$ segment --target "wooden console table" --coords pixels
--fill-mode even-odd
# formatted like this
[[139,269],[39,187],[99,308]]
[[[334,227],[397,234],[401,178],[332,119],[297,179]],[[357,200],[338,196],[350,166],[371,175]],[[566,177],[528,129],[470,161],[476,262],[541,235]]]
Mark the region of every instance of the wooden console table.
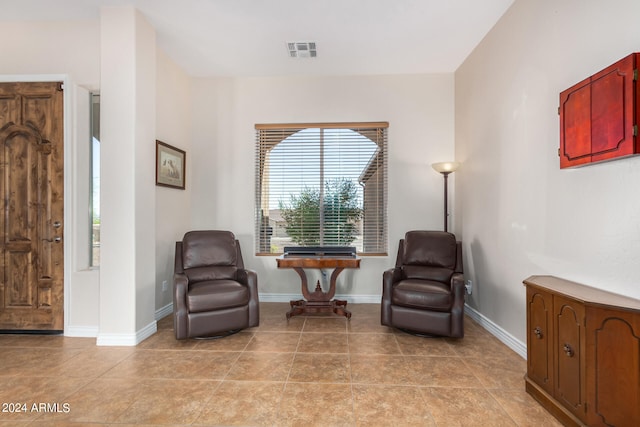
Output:
[[[285,247],[285,254],[276,259],[278,268],[292,268],[300,277],[303,300],[290,300],[291,309],[286,314],[287,319],[296,315],[310,313],[333,313],[350,318],[352,313],[346,309],[347,301],[333,299],[336,291],[336,281],[339,274],[346,268],[360,268],[360,258],[355,255],[355,251],[350,254],[333,253],[321,251],[311,251],[287,252]],[[308,282],[304,268],[318,269],[333,268],[330,280],[329,292],[323,292],[319,280],[314,291],[310,292],[308,288]]]

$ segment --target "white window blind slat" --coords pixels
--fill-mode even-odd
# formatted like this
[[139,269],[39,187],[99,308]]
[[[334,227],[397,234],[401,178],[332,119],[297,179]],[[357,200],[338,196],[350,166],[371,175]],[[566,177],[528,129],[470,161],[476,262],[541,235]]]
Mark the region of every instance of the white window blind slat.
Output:
[[284,246],[355,246],[360,254],[385,254],[387,250],[387,220],[386,215],[387,183],[386,156],[388,122],[371,123],[337,123],[298,125],[256,125],[256,254],[282,253]]

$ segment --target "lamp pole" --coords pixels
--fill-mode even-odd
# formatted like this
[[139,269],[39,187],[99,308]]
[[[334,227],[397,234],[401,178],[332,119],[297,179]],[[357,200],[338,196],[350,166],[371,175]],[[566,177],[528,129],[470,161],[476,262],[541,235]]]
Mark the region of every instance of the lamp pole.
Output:
[[444,231],[447,232],[448,230],[448,175],[452,172],[441,172],[443,176],[444,180]]
[[441,162],[432,164],[433,169],[442,174],[444,179],[444,231],[448,233],[448,175],[456,171],[461,164],[457,162]]

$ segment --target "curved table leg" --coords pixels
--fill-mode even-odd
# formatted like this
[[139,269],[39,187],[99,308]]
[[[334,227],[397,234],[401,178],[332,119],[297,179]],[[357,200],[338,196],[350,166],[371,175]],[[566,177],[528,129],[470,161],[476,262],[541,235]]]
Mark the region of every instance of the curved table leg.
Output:
[[304,300],[290,300],[291,309],[286,314],[287,321],[291,317],[296,315],[310,313],[328,313],[332,312],[350,319],[352,315],[350,311],[346,309],[347,301],[343,300],[334,300],[337,278],[344,268],[340,267],[335,268],[332,273],[330,279],[330,286],[328,292],[323,292],[319,282],[319,280],[313,293],[309,293],[307,278],[303,268],[295,267],[294,269],[301,278],[301,287]]

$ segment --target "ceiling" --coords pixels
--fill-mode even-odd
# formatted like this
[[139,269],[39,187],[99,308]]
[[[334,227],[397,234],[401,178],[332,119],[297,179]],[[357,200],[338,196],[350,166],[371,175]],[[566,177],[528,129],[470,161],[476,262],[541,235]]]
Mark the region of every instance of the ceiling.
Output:
[[[190,75],[198,77],[217,76],[359,75],[433,73],[454,72],[515,0],[223,0],[0,0],[0,21],[29,20],[98,20],[100,7],[130,4],[139,9],[157,31],[157,42],[161,49]],[[317,58],[290,58],[286,42],[316,42]]]

